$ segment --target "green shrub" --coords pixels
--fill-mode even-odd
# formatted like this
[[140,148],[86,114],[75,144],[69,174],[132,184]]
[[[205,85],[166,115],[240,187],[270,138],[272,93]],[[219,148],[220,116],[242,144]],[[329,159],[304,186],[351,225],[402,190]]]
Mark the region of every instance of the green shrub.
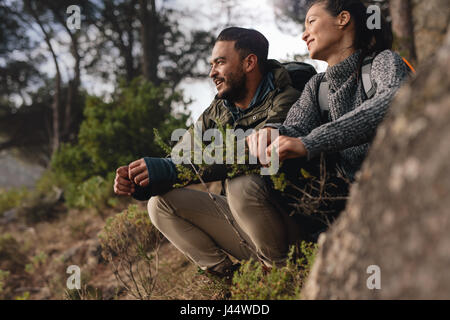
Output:
[[93,208],[100,211],[108,206],[114,206],[113,184],[115,173],[109,173],[106,179],[100,176],[94,176],[79,184],[72,183],[67,185],[65,198],[66,200],[66,204],[70,207],[82,209]]
[[113,188],[115,173],[111,172],[106,177],[98,176],[86,176],[86,180],[83,181],[71,180],[71,177],[65,174],[59,174],[53,170],[47,170],[39,180],[36,185],[36,193],[43,197],[48,196],[55,192],[55,190],[64,190],[64,195],[65,204],[70,208],[84,209],[91,208],[95,209],[100,212],[103,209],[107,207],[114,207],[117,203],[117,199],[114,195]]
[[138,299],[148,299],[150,298],[156,282],[156,275],[158,266],[156,257],[162,237],[158,230],[152,225],[150,219],[146,210],[140,209],[135,205],[130,205],[127,210],[108,219],[104,228],[99,237],[102,248],[102,257],[112,265],[114,273],[118,281],[125,287],[129,294]]
[[28,197],[30,192],[27,188],[14,188],[12,189],[6,190],[0,189],[0,217],[1,217],[3,213],[13,208],[15,208],[19,207],[24,200]]
[[177,93],[171,94],[169,90],[163,86],[158,87],[138,77],[126,87],[122,85],[111,103],[106,103],[97,97],[88,97],[84,112],[85,118],[80,128],[79,137],[79,145],[90,159],[88,166],[92,171],[91,175],[97,174],[103,176],[121,166],[129,163],[144,156],[165,156],[155,142],[153,129],[158,128],[163,138],[169,140],[172,130],[176,128],[185,127],[188,115],[184,114],[174,117],[171,113],[174,103],[183,103],[181,95]]
[[111,102],[105,102],[99,97],[88,97],[84,111],[85,119],[81,125],[77,144],[62,144],[58,151],[52,156],[51,169],[38,183],[38,190],[50,190],[55,186],[64,190],[64,196],[69,207],[84,208],[95,208],[100,209],[106,205],[114,205],[117,200],[111,199],[114,175],[117,168],[145,156],[161,156],[165,155],[155,141],[154,129],[159,129],[162,139],[169,140],[172,132],[175,128],[185,127],[189,115],[184,113],[174,116],[171,112],[174,104],[187,104],[183,101],[180,93],[170,93],[169,89],[163,86],[156,86],[138,77],[127,86],[122,84],[115,94]]
[[267,300],[279,300],[300,299],[300,291],[304,281],[308,275],[314,259],[317,248],[316,244],[310,243],[302,242],[298,248],[291,247],[286,265],[280,268],[274,267],[268,272],[264,271],[261,263],[253,260],[249,260],[243,264],[238,272],[236,272],[233,278],[233,284],[231,288],[232,299]]
[[62,144],[58,150],[58,151],[53,154],[51,162],[51,174],[49,174],[55,184],[61,187],[65,186],[68,183],[80,183],[86,180],[93,175],[99,174],[101,170],[96,169],[90,157],[82,145]]

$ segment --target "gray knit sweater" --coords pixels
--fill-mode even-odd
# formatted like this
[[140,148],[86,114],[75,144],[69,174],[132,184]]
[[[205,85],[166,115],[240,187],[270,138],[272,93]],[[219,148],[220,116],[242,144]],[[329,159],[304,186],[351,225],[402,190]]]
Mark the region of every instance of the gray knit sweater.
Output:
[[[366,98],[362,82],[356,73],[361,52],[358,51],[340,63],[327,69],[325,73],[320,73],[314,76],[307,84],[301,96],[290,110],[284,123],[273,125],[280,129],[280,134],[295,137],[300,137],[308,151],[308,159],[316,157],[322,153],[339,153],[342,168],[349,179],[354,182],[355,173],[359,170],[368,150],[370,143],[375,135],[377,127],[383,119],[389,105],[398,89],[407,77],[407,69],[401,57],[393,51],[385,50],[375,57],[372,64],[371,79],[377,86],[376,94],[370,99]],[[331,121],[325,124],[321,124],[320,109],[318,102],[318,91],[321,80],[325,76],[329,85],[329,93],[328,97]]]

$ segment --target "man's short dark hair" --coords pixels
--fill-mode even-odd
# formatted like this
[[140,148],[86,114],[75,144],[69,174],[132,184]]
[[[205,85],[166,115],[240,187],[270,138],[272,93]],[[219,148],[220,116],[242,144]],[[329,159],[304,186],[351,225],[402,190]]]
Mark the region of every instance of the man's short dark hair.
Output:
[[268,53],[269,43],[265,36],[259,32],[253,29],[249,29],[238,27],[230,27],[225,29],[220,33],[215,42],[222,41],[235,41],[235,48],[240,54],[242,60],[250,54],[255,54],[258,59],[258,64],[262,73],[264,73],[266,68]]

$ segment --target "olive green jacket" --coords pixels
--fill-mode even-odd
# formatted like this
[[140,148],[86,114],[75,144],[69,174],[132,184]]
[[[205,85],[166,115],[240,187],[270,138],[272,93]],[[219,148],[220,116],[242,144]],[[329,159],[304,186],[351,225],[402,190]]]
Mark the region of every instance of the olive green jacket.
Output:
[[[236,122],[233,118],[231,111],[225,104],[225,100],[221,99],[215,98],[210,105],[202,114],[196,122],[200,125],[203,133],[207,130],[221,127],[224,128],[229,124],[234,129],[241,129],[245,131],[249,129],[259,129],[270,123],[283,123],[292,105],[297,101],[301,94],[298,90],[293,87],[288,71],[276,60],[268,60],[268,68],[274,75],[273,83],[275,88],[267,94],[263,100],[242,116]],[[208,182],[212,181],[225,180],[227,177],[227,167],[224,165],[211,165],[208,169],[203,171],[201,175],[204,181]],[[193,125],[188,132],[193,137]],[[191,146],[193,151],[193,138]],[[179,143],[184,143],[182,139]]]
[[[263,100],[253,107],[236,121],[233,119],[233,115],[223,99],[215,98],[207,109],[202,114],[197,121],[197,126],[201,125],[202,133],[209,129],[224,128],[229,124],[234,129],[241,129],[245,131],[249,129],[259,129],[270,123],[283,123],[291,106],[297,101],[301,93],[292,86],[291,79],[287,70],[277,60],[268,60],[269,71],[273,72],[273,83],[275,88],[267,94]],[[224,181],[227,177],[227,165],[214,164],[201,172],[202,179],[206,182],[219,181]],[[162,194],[170,190],[174,182],[172,181],[160,181],[157,186],[151,186],[152,194]],[[134,196],[137,200],[149,199],[148,190],[140,190],[143,189],[150,189],[137,186],[137,192]],[[189,141],[185,141],[186,134],[176,145],[174,148],[180,147],[180,144],[191,143],[191,150],[194,150],[194,138]],[[194,124],[189,129],[190,137],[193,137]],[[198,180],[189,182],[188,184],[200,182]],[[191,165],[183,165],[186,167],[192,169]],[[175,183],[182,183],[186,181],[176,181]]]
[[259,105],[255,105],[251,110],[235,122],[229,109],[225,104],[225,100],[215,98],[210,105],[202,114],[198,120],[201,122],[203,131],[213,128],[218,128],[217,120],[224,127],[228,124],[235,129],[243,129],[244,131],[251,128],[258,129],[262,128],[267,123],[283,123],[290,108],[297,100],[301,93],[292,86],[290,76],[284,67],[277,60],[269,60],[269,70],[273,72],[275,89],[271,91]]

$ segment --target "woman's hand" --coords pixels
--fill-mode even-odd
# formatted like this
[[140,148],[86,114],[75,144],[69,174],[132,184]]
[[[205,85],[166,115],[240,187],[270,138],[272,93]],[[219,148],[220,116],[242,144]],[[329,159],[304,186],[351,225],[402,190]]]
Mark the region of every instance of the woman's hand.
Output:
[[267,158],[266,149],[271,143],[272,137],[278,136],[278,130],[273,128],[268,127],[259,130],[255,132],[246,138],[249,149],[249,154],[257,158],[261,164],[266,165],[269,163],[269,159]]
[[307,151],[301,139],[292,137],[284,136],[278,136],[272,143],[272,144],[267,147],[266,152],[268,158],[270,159],[271,154],[274,147],[276,153],[278,153],[279,159],[280,162],[287,159],[303,157],[307,156]]

